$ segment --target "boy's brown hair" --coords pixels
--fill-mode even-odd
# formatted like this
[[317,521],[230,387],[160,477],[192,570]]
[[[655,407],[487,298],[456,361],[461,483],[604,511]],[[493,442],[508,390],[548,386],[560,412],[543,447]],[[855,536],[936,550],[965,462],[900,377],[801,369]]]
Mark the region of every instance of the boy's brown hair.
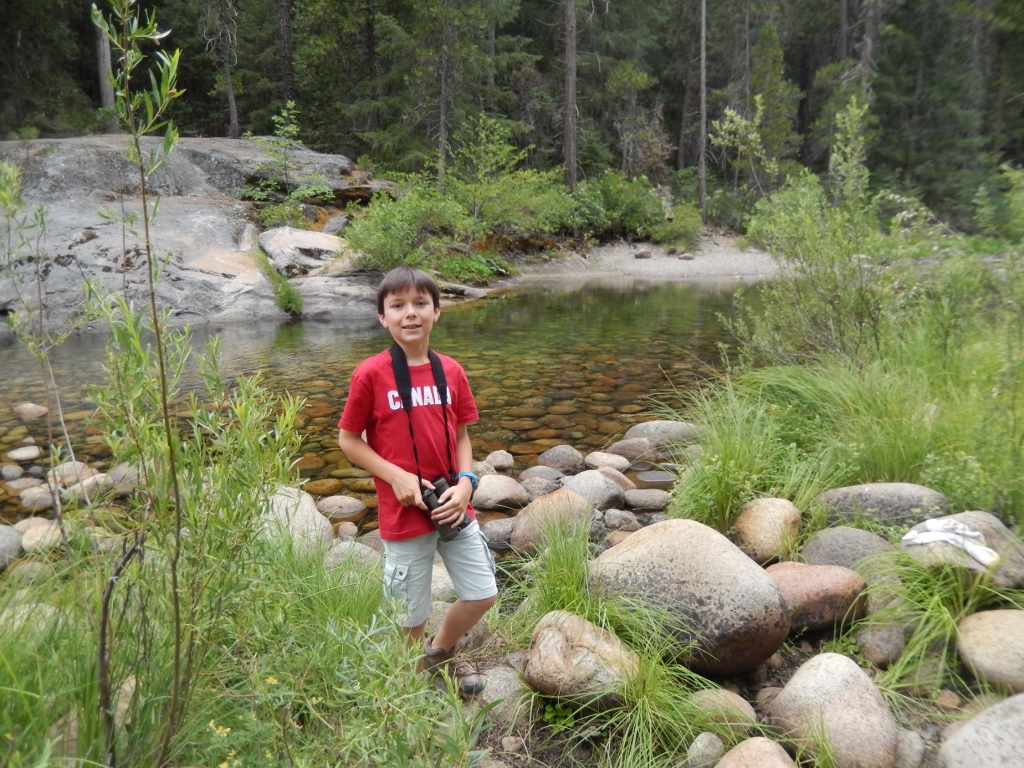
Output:
[[389,271],[384,277],[378,288],[377,297],[377,310],[379,315],[383,315],[386,298],[390,295],[400,293],[412,288],[430,294],[434,308],[440,308],[440,296],[438,287],[429,274],[417,268],[409,266],[400,266]]

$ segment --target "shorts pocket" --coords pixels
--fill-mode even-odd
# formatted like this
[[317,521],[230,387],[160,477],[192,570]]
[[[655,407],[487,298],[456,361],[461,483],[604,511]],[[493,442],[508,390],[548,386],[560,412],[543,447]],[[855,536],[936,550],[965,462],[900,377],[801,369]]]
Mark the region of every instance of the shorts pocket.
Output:
[[409,566],[402,564],[387,564],[386,562],[384,572],[384,589],[385,595],[402,603],[408,603],[408,580]]

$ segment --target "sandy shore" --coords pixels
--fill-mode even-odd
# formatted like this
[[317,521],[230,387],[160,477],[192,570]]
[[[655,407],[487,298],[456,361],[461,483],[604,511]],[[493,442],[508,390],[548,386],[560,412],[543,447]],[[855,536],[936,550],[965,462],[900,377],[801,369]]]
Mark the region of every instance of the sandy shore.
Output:
[[[707,230],[702,236],[698,247],[691,253],[671,256],[661,247],[645,243],[618,243],[600,246],[583,256],[574,254],[519,266],[521,274],[513,283],[532,284],[555,280],[559,283],[600,283],[677,281],[710,284],[760,281],[772,277],[779,268],[769,254],[754,248],[741,249],[736,245],[737,239],[728,234]],[[649,258],[636,258],[644,252],[650,253]]]

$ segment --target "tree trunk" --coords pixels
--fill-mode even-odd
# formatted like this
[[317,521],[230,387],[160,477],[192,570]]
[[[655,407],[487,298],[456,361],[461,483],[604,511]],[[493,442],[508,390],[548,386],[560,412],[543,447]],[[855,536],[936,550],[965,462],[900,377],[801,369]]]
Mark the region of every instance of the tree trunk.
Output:
[[110,42],[106,35],[99,27],[95,25],[94,29],[95,35],[101,109],[107,110],[107,116],[104,120],[104,130],[108,132],[116,132],[118,128],[118,121],[115,111],[115,98],[113,85],[111,81],[112,69]]
[[972,122],[972,135],[979,135],[982,120],[981,116],[985,109],[986,103],[986,89],[989,83],[988,41],[989,33],[988,20],[991,16],[992,8],[992,0],[975,0],[973,11],[970,21],[971,36],[970,57],[970,64],[974,81],[971,95],[972,101],[971,108],[979,112],[979,119]]
[[884,0],[864,0],[862,7],[862,26],[864,33],[860,43],[858,62],[858,70],[862,94],[866,102],[870,103],[870,89],[874,71],[874,65],[873,48],[880,26]]
[[849,15],[848,0],[840,0],[839,7],[839,25],[837,55],[839,61],[845,60],[849,55],[849,30],[848,17]]
[[222,65],[222,70],[224,81],[225,92],[228,104],[229,122],[229,130],[228,134],[229,138],[236,139],[240,137],[240,126],[231,72],[229,51],[224,51],[224,55]]
[[381,77],[379,57],[377,51],[375,17],[375,10],[372,0],[367,0],[364,5],[364,21],[362,25],[363,30],[364,50],[367,72],[371,81],[374,105],[368,116],[368,128],[373,131],[380,128]]
[[[753,103],[751,95],[751,35],[750,12],[750,2],[747,0],[744,10],[744,43],[745,47],[744,56],[743,86],[744,90],[744,105],[749,111],[748,115],[753,115]],[[706,22],[702,16],[702,18],[702,25]]]
[[487,56],[486,87],[485,104],[490,111],[496,111],[495,77],[496,69],[496,38],[497,24],[495,4],[492,2],[489,6],[489,16],[487,24]]
[[707,205],[706,170],[707,118],[707,101],[706,68],[707,61],[706,48],[706,0],[701,0],[700,5],[700,106],[698,152],[698,194],[702,220],[705,224],[708,218]]
[[576,0],[565,0],[565,57],[566,61],[563,132],[564,136],[564,182],[571,192],[575,190],[577,178],[576,171],[577,158],[576,135],[577,130],[576,115],[576,92],[577,38],[576,15]]
[[684,86],[677,152],[677,168],[681,170],[686,167],[686,136],[692,103],[693,83],[693,72],[694,50],[696,43],[696,36],[691,34],[688,50],[686,70],[684,81]]
[[293,52],[291,37],[291,0],[277,0],[278,19],[280,36],[282,77],[285,101],[294,101],[295,96],[294,87]]
[[440,77],[438,151],[437,182],[439,189],[444,190],[448,141],[449,103],[450,53],[449,48],[452,40],[450,10],[445,2],[442,7],[444,15],[440,56],[439,73]]

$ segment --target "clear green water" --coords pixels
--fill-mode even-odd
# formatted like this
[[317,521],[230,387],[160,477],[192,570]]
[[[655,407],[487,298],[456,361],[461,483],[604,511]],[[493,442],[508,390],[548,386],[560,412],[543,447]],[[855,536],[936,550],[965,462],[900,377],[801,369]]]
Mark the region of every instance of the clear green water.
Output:
[[[444,309],[433,336],[433,347],[458,359],[467,370],[482,417],[470,430],[477,459],[498,448],[510,450],[523,465],[552,444],[569,443],[586,452],[611,443],[634,422],[650,418],[651,401],[676,402],[678,395],[712,373],[719,360],[718,343],[727,340],[718,315],[733,311],[732,286],[713,288],[675,284],[573,285],[562,290],[556,280],[545,286]],[[193,336],[200,343],[210,334],[220,335],[224,370],[230,375],[258,374],[271,389],[308,398],[300,423],[305,437],[303,453],[311,459],[307,477],[325,479],[345,464],[336,453],[336,427],[352,369],[362,359],[388,346],[390,338],[374,317],[359,321],[291,324],[250,324],[198,329]],[[52,355],[72,439],[91,462],[103,464],[103,448],[85,436],[90,410],[84,387],[103,378],[104,338],[100,334],[76,336]],[[0,393],[8,406],[27,401],[46,402],[38,365],[9,338],[0,341]],[[0,463],[8,461],[3,455],[29,435],[46,443],[45,418],[23,424],[5,407],[0,410]],[[15,520],[19,515],[14,494],[0,497],[0,516]]]

